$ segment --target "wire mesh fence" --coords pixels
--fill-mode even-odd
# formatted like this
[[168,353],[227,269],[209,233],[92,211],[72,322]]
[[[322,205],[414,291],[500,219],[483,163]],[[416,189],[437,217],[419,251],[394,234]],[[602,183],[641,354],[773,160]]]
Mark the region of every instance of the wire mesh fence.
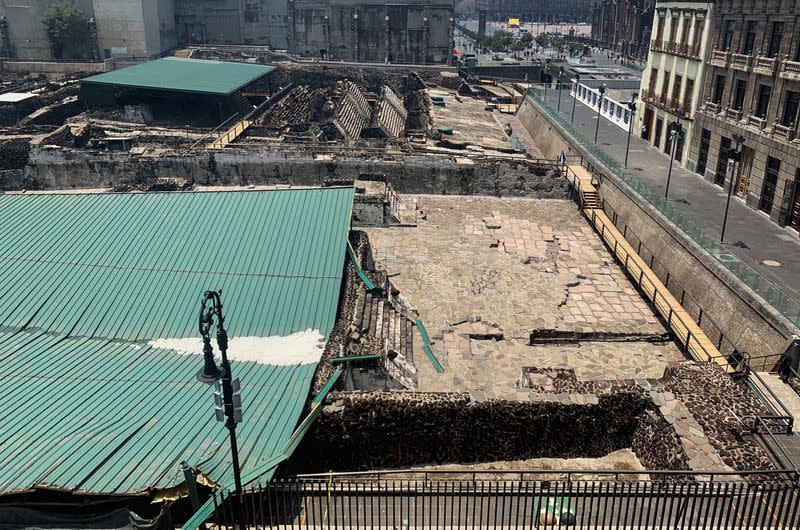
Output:
[[444,480],[369,478],[343,481],[332,476],[328,478],[279,480],[265,487],[256,487],[245,492],[238,508],[236,495],[215,494],[215,511],[207,522],[215,529],[253,528],[306,529],[329,528],[362,529],[373,528],[602,528],[606,529],[795,528],[800,524],[800,491],[790,475],[774,474],[746,480],[730,476],[708,477],[670,475],[674,480],[545,481],[539,480]]

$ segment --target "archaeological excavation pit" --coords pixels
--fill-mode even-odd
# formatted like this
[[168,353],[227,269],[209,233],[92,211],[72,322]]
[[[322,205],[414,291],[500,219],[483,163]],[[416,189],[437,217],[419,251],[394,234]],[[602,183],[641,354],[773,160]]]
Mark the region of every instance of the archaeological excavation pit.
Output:
[[[416,195],[401,195],[405,221],[361,228],[350,235],[354,254],[374,288],[368,288],[349,261],[348,279],[330,357],[360,356],[359,360],[344,364],[343,383],[328,396],[316,424],[286,467],[293,472],[345,471],[436,466],[458,469],[492,468],[559,469],[585,466],[586,459],[599,469],[736,471],[773,468],[769,458],[750,432],[754,416],[768,412],[747,387],[723,372],[717,365],[692,361],[569,200]],[[329,365],[320,370],[329,375],[334,367]]]

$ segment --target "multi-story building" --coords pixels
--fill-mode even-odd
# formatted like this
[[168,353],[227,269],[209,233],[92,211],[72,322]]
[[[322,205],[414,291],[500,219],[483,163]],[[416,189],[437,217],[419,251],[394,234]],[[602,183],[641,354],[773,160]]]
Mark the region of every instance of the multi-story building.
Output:
[[[800,145],[798,135],[800,104],[800,0],[768,0],[759,2],[731,0],[717,6],[713,17],[714,29],[702,105],[697,111],[689,156],[696,172],[722,187],[728,179],[734,179],[734,193],[751,207],[765,212],[774,222],[800,230]],[[729,175],[727,164],[734,135],[742,135],[744,139],[737,175]]]
[[497,19],[518,18],[524,21],[569,22],[582,22],[590,20],[593,0],[489,0],[489,13]]
[[446,64],[450,62],[454,45],[454,0],[398,0],[389,4],[370,0],[289,0],[289,50],[301,56],[350,61],[435,64]]
[[612,50],[630,57],[643,59],[647,57],[652,25],[655,0],[600,0],[594,4],[591,14],[592,27],[591,32],[592,43],[605,49]]
[[288,49],[288,0],[174,0],[176,25],[180,41],[189,44],[244,44],[270,46],[275,49]]
[[640,102],[637,112],[636,124],[642,138],[669,155],[673,149],[670,123],[675,123],[680,117],[681,133],[676,135],[674,150],[676,162],[686,164],[686,154],[695,130],[693,125],[697,107],[701,100],[705,68],[704,58],[707,51],[712,19],[713,3],[692,1],[671,0],[657,2],[653,22],[654,29],[647,64],[641,80]]
[[[88,41],[83,52],[85,58],[139,57],[144,58],[156,56],[176,46],[175,24],[172,0],[74,0],[75,4],[83,11],[89,21],[86,31]],[[9,43],[7,53],[12,57],[24,59],[54,59],[53,52],[42,17],[54,0],[0,0],[0,17],[5,17],[3,41]]]

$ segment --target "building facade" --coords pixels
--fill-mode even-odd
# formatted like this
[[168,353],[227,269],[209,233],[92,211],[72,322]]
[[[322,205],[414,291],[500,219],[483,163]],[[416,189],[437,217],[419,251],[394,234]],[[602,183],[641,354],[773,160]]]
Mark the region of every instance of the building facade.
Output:
[[[800,147],[798,133],[800,106],[800,0],[768,0],[761,2],[727,0],[717,5],[713,18],[714,28],[707,72],[704,85],[704,100],[697,112],[689,156],[694,162],[694,170],[721,187],[733,180],[735,195],[745,201],[748,206],[763,212],[780,225],[800,230]],[[730,175],[727,169],[734,135],[744,136],[739,167],[736,175]]]
[[429,64],[449,64],[454,46],[454,0],[400,0],[390,4],[359,0],[289,0],[289,50],[297,55],[332,60]]
[[[653,22],[654,30],[646,67],[642,76],[640,91],[640,103],[637,110],[636,129],[642,138],[658,149],[671,156],[674,146],[675,159],[678,163],[692,167],[696,161],[687,161],[687,155],[695,130],[694,125],[697,108],[701,102],[705,68],[704,58],[707,52],[712,21],[713,3],[707,2],[674,1],[657,2]],[[681,124],[681,132],[675,135],[673,147],[672,122]]]
[[0,0],[0,17],[5,17],[3,41],[8,42],[8,55],[13,58],[26,59],[82,58],[91,59],[135,57],[143,58],[157,56],[175,47],[177,43],[175,31],[175,20],[172,0],[75,0],[74,2],[88,18],[87,30],[88,42],[80,57],[55,57],[42,18],[53,0]]
[[593,0],[489,0],[489,12],[495,18],[501,20],[509,18],[518,18],[524,21],[567,22],[585,22],[590,20]]
[[241,44],[269,46],[275,49],[288,49],[288,0],[175,0],[175,22],[180,42],[188,44]]
[[600,0],[594,4],[590,15],[592,24],[591,39],[594,45],[623,54],[629,57],[642,59],[647,58],[651,34],[655,0]]

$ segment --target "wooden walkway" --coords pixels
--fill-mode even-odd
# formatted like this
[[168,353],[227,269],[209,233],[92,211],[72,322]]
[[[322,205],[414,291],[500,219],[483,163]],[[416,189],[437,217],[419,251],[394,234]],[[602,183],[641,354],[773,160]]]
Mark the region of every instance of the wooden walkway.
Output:
[[207,148],[212,149],[222,149],[235,140],[253,123],[251,120],[243,119],[237,123],[222,135],[209,144],[208,144]]
[[590,173],[580,165],[568,165],[566,175],[584,199],[583,213],[626,271],[634,280],[643,294],[653,305],[692,358],[698,361],[713,361],[720,365],[726,373],[732,373],[736,371],[701,329],[657,276],[637,253],[602,210],[599,200],[589,201],[598,196]]

